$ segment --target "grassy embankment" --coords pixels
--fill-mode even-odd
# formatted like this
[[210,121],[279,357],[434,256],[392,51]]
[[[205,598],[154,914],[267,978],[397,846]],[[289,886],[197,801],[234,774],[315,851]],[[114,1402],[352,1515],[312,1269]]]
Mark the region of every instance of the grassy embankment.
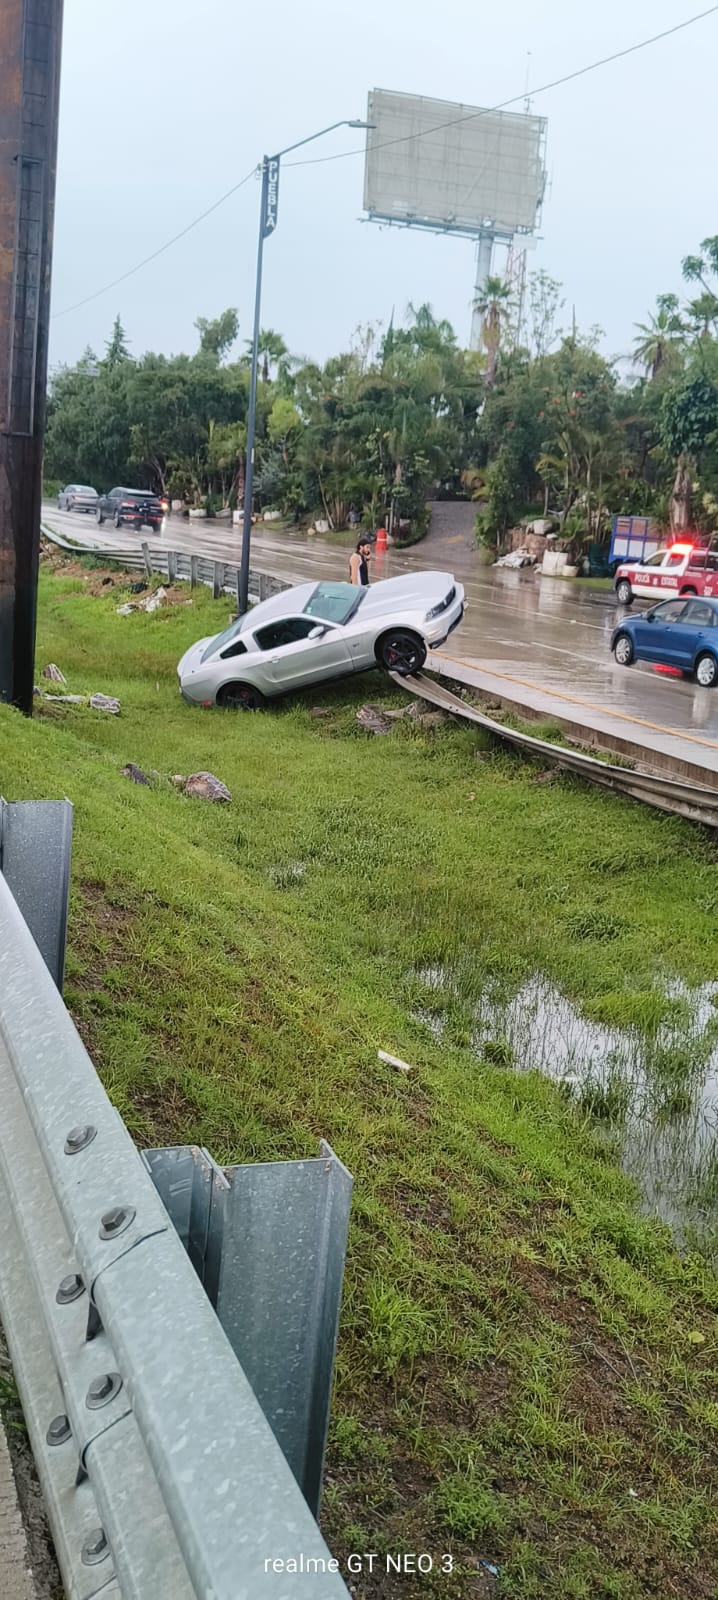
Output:
[[[174,663],[190,641],[225,624],[229,605],[198,594],[191,605],[122,618],[94,573],[42,579],[38,662],[58,661],[72,690],[99,689],[121,696],[122,718],[45,704],[31,722],[0,712],[0,792],[9,798],[70,795],[76,808],[67,1000],[113,1099],[141,1144],[197,1140],[225,1162],[312,1154],[324,1134],[356,1176],[323,1522],[334,1550],[453,1551],[454,1577],[352,1579],[358,1596],[514,1596],[527,1600],[707,1598],[716,1594],[716,1280],[697,1255],[679,1259],[666,1229],[642,1216],[604,1130],[536,1073],[517,1073],[471,1051],[473,1005],[487,977],[511,989],[539,969],[600,1018],[650,1028],[662,1008],[661,973],[695,982],[715,975],[715,846],[686,825],[562,780],[539,784],[535,767],[480,746],[474,730],[400,723],[388,738],[370,738],[354,721],[361,699],[401,700],[378,676],[252,717],[191,711],[177,696]],[[232,806],[189,801],[169,786],[139,789],[118,773],[127,760],[170,774],[210,768],[230,786]],[[377,1063],[380,1046],[416,1064],[407,1078]],[[441,1009],[440,1039],[419,1015]],[[437,993],[437,969],[460,977]]]

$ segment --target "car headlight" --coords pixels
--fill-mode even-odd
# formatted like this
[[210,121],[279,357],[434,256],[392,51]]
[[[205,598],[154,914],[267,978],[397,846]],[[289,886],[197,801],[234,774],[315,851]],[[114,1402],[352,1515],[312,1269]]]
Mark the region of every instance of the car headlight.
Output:
[[448,609],[456,597],[456,588],[454,586],[441,602],[428,611],[425,617],[425,621],[428,622],[435,619]]

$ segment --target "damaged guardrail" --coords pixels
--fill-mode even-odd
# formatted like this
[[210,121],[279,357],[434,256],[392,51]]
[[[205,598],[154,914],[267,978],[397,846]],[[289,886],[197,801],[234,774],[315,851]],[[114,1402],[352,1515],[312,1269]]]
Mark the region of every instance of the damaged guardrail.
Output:
[[[0,873],[0,1310],[68,1600],[89,1600],[96,1595],[132,1600],[282,1600],[297,1593],[310,1600],[339,1600],[348,1593],[316,1525],[352,1180],[327,1145],[316,1160],[220,1169],[198,1148],[139,1153],[103,1088],[4,876]],[[67,884],[68,814],[60,802],[54,849],[66,855],[58,881]],[[286,1562],[305,1556],[301,1579],[287,1576]],[[26,863],[32,858],[30,813],[24,817]],[[16,866],[14,892],[24,902],[29,890]],[[34,819],[40,834],[47,825],[47,802]]]
[[718,791],[602,761],[580,751],[539,739],[489,717],[475,706],[468,704],[422,672],[410,677],[391,674],[396,684],[448,713],[480,726],[502,741],[599,785],[712,828],[718,828]]

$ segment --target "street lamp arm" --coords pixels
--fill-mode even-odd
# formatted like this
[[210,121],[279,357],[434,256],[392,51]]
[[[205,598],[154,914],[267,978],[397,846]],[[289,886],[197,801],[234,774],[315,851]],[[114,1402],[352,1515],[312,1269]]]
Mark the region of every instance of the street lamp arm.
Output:
[[358,119],[342,119],[283,149],[275,154],[274,159],[278,159],[295,150],[326,135],[339,128],[347,126],[357,128],[357,127],[370,128],[370,124],[362,122]]

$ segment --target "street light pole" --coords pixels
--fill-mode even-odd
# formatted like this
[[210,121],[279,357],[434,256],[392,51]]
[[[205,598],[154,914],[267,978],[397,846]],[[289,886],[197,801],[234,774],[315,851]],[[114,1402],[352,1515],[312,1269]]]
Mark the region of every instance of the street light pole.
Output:
[[241,554],[238,575],[238,611],[241,616],[248,610],[248,600],[256,425],[256,405],[258,376],[262,278],[264,241],[275,231],[278,218],[278,198],[280,161],[283,156],[341,127],[368,129],[375,125],[357,119],[337,122],[289,146],[270,157],[264,156],[261,166],[261,191],[254,315],[247,430]]

